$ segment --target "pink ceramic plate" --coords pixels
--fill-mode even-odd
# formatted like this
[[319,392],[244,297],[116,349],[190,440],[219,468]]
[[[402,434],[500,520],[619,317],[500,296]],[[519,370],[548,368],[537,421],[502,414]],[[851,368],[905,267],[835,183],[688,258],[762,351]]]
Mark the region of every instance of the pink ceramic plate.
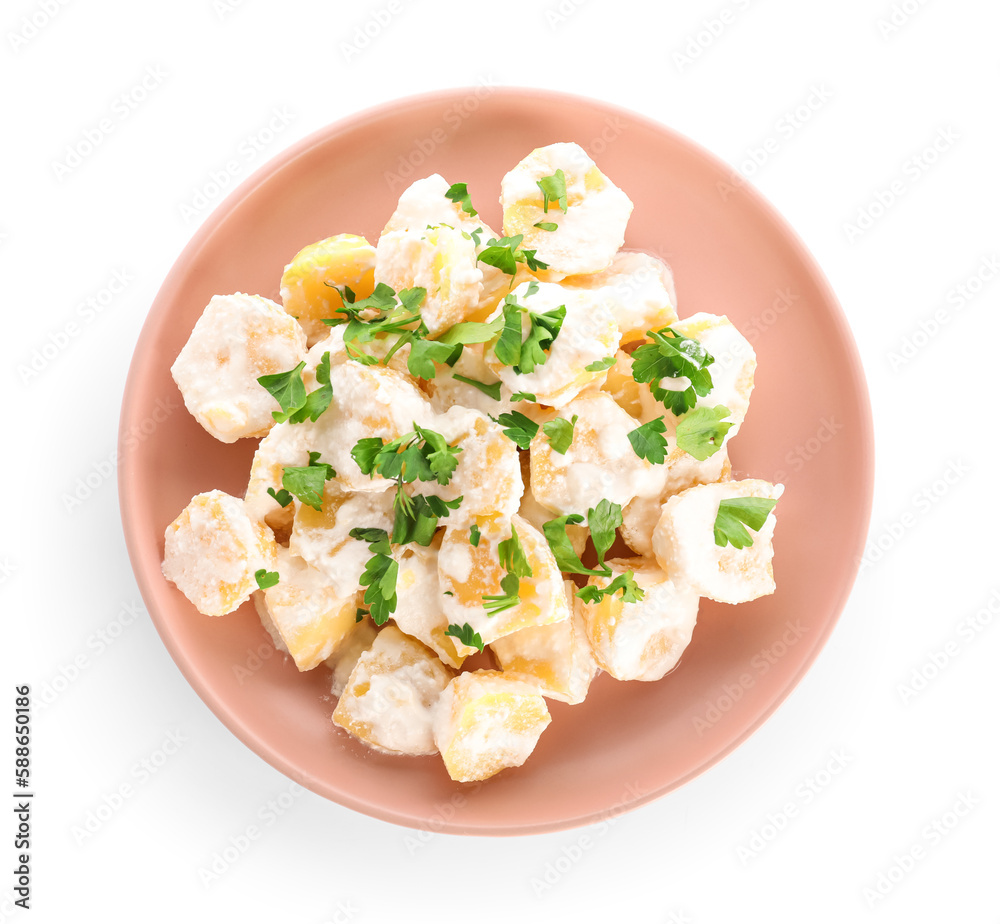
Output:
[[[733,189],[727,166],[664,126],[606,104],[561,94],[521,89],[450,91],[387,104],[322,130],[269,163],[219,206],[178,259],[150,311],[132,361],[121,416],[120,498],[126,540],[140,590],[164,643],[189,682],[227,727],[262,758],[309,789],[353,809],[400,824],[467,834],[520,834],[572,827],[650,801],[699,774],[748,737],[791,691],[817,655],[845,603],[857,569],[869,518],[873,473],[871,417],[863,374],[845,318],[819,269],[785,222],[750,188]],[[195,493],[215,488],[242,495],[256,441],[225,445],[210,438],[186,412],[168,369],[212,294],[242,291],[277,298],[282,267],[307,243],[344,231],[376,240],[402,189],[415,179],[438,171],[452,182],[465,181],[486,222],[500,229],[499,182],[504,173],[535,147],[569,139],[581,143],[636,204],[624,245],[660,255],[674,267],[681,316],[701,311],[726,314],[752,341],[760,361],[751,411],[732,449],[734,477],[751,475],[785,483],[775,538],[777,594],[737,608],[703,601],[693,641],[676,671],[657,683],[619,683],[602,674],[580,706],[550,703],[553,720],[527,764],[477,786],[452,783],[438,758],[393,758],[370,751],[333,727],[326,669],[301,675],[285,656],[276,655],[250,603],[226,618],[202,617],[160,574],[164,529]]]

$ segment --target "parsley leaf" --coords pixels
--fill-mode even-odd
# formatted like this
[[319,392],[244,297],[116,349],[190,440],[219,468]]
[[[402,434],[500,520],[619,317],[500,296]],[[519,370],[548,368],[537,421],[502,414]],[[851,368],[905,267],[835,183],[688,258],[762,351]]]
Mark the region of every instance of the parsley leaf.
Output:
[[664,462],[667,446],[667,440],[662,436],[666,428],[664,419],[660,417],[650,421],[629,432],[627,436],[637,456],[655,464],[659,464]]
[[483,595],[483,607],[490,616],[514,607],[520,603],[519,593],[520,581],[516,574],[507,573],[501,581],[502,594],[496,595]]
[[714,539],[717,546],[733,545],[737,550],[753,545],[753,539],[744,527],[744,524],[755,531],[760,530],[778,500],[756,497],[744,497],[722,500],[720,504],[714,526]]
[[255,571],[255,579],[259,588],[265,590],[278,584],[279,582],[279,572],[270,572],[263,568]]
[[402,545],[413,542],[425,547],[429,546],[434,537],[440,518],[448,516],[450,511],[458,508],[463,498],[461,496],[451,501],[446,501],[434,495],[415,495],[410,497],[398,488],[394,504],[394,523],[392,531],[391,542]]
[[478,213],[472,206],[471,199],[467,189],[467,183],[456,183],[451,185],[445,194],[446,198],[460,205],[461,209],[471,217],[475,217]]
[[553,175],[544,177],[535,184],[540,188],[543,194],[543,212],[548,213],[550,201],[555,201],[563,213],[567,213],[567,193],[565,175],[562,169],[557,169]]
[[593,585],[588,585],[576,591],[576,596],[588,603],[595,603],[606,596],[612,595],[618,591],[622,591],[622,598],[624,603],[634,603],[644,599],[645,593],[634,579],[634,572],[630,570],[622,574],[618,575],[605,588],[599,588]]
[[605,576],[610,576],[609,570],[605,568],[601,570],[588,569],[578,557],[566,532],[566,526],[584,523],[584,517],[579,514],[569,514],[558,517],[543,524],[542,531],[561,571],[582,574]]
[[606,567],[604,560],[606,554],[615,540],[616,531],[623,523],[622,509],[620,505],[602,498],[596,507],[588,510],[587,521],[600,565]]
[[481,537],[481,532],[479,527],[474,523],[470,528],[470,544],[474,547],[478,547]]
[[[649,383],[653,396],[678,417],[694,406],[699,396],[703,397],[709,393],[713,386],[711,375],[707,367],[716,361],[698,341],[679,334],[669,326],[657,331],[647,331],[647,335],[653,339],[653,343],[643,344],[632,353],[632,376],[637,383]],[[689,384],[679,389],[664,388],[662,379],[686,379]],[[674,384],[684,385],[682,381]]]
[[391,556],[391,547],[387,533],[383,529],[369,528],[353,528],[349,534],[352,538],[369,543],[369,551],[374,555],[366,564],[365,570],[360,577],[360,585],[366,588],[363,599],[369,607],[373,622],[377,625],[383,625],[395,610],[397,604],[396,585],[398,574],[398,564]]
[[[546,313],[535,313],[518,303],[513,293],[506,297],[502,309],[503,329],[493,348],[493,352],[499,362],[510,367],[518,374],[530,374],[537,365],[543,365],[548,358],[545,348],[553,343],[560,331],[566,314],[566,306],[562,305]],[[530,324],[528,334],[522,343],[523,323],[522,318],[526,313]],[[534,295],[534,290],[529,286],[526,296]]]
[[333,391],[330,379],[330,353],[328,351],[323,353],[321,360],[315,371],[316,380],[320,383],[320,387],[307,395],[300,408],[289,414],[287,419],[291,423],[303,423],[307,418],[315,422],[319,417],[329,406],[332,400]]
[[484,648],[484,644],[480,634],[474,631],[470,624],[466,622],[461,626],[454,624],[450,624],[445,632],[445,636],[451,636],[457,639],[464,645],[468,647],[475,647],[481,652]]
[[283,488],[276,491],[273,487],[269,487],[266,492],[282,507],[286,507],[291,504],[293,499],[291,494]]
[[555,232],[558,228],[558,224],[551,222],[540,221],[534,224],[534,228],[535,227],[548,232]]
[[279,404],[281,411],[272,411],[272,417],[279,422],[284,422],[296,411],[302,407],[306,400],[306,392],[301,373],[305,366],[304,359],[293,369],[286,372],[270,374],[258,377],[257,382],[266,389]]
[[608,356],[589,364],[584,367],[586,371],[593,372],[599,372],[610,368],[615,365],[616,360],[616,356]]
[[512,277],[516,274],[516,264],[520,262],[526,264],[531,271],[548,268],[548,264],[536,258],[536,250],[522,249],[523,234],[498,239],[492,238],[487,242],[487,246],[478,255],[477,260],[500,269],[503,273]]
[[501,426],[505,435],[518,445],[522,449],[527,449],[531,441],[538,433],[538,425],[525,415],[517,411],[499,414],[499,418],[491,418]]
[[374,437],[360,439],[351,450],[351,455],[363,473],[370,475],[374,472],[404,484],[418,480],[435,481],[442,485],[448,484],[458,464],[457,457],[462,448],[449,445],[443,436],[435,431],[420,427],[414,423],[414,430],[390,442]]
[[537,396],[531,393],[519,391],[511,395],[511,401],[518,402],[522,401],[537,402]]
[[719,405],[713,408],[703,407],[693,409],[684,415],[678,423],[676,431],[677,445],[699,461],[703,461],[716,453],[722,447],[725,436],[735,422],[724,420],[731,412],[725,405]]
[[462,322],[447,329],[437,338],[437,343],[460,344],[472,344],[486,342],[493,339],[503,329],[504,319],[499,315],[491,322]]
[[457,374],[452,375],[454,379],[463,383],[474,387],[495,401],[501,401],[501,382],[489,384]]
[[511,523],[511,537],[499,542],[497,547],[498,557],[501,564],[509,574],[513,574],[519,577],[531,577],[533,573],[523,546],[517,534],[515,527]]
[[320,452],[310,452],[308,465],[300,467],[284,467],[282,479],[282,488],[296,497],[303,503],[318,511],[322,510],[323,497],[325,482],[335,477],[336,473],[330,464],[319,462]]
[[570,421],[558,416],[542,425],[542,430],[548,438],[552,449],[561,454],[565,454],[572,442],[574,434],[574,428],[579,416],[574,414]]
[[463,350],[462,343],[450,344],[411,335],[409,339],[410,345],[410,352],[407,358],[407,367],[410,373],[418,378],[427,379],[433,379],[436,374],[435,362],[451,366],[457,361]]

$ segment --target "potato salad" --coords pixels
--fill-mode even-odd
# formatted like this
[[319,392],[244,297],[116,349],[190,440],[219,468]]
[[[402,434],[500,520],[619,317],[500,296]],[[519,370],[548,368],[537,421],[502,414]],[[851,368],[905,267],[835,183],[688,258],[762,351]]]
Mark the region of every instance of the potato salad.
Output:
[[656,256],[622,250],[633,203],[576,143],[556,143],[533,151],[499,181],[502,234],[482,221],[467,185],[434,174],[405,189],[377,242],[346,232],[309,245],[291,259],[280,281],[281,304],[244,292],[212,297],[170,370],[189,411],[206,431],[223,442],[259,439],[243,498],[215,490],[197,495],[166,529],[162,573],[205,616],[224,616],[250,602],[275,644],[302,671],[327,670],[336,702],[330,734],[348,734],[381,753],[438,756],[455,781],[480,781],[525,762],[551,720],[547,700],[580,704],[600,670],[621,681],[658,681],[675,667],[692,638],[701,598],[735,605],[774,592],[772,537],[781,485],[732,477],[728,451],[748,412],[756,364],[754,350],[723,313],[678,317],[672,269]]

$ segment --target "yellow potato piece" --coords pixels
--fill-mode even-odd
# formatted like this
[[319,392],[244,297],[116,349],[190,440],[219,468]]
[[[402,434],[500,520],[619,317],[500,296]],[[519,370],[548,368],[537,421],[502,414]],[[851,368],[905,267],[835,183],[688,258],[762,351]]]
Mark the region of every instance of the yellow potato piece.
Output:
[[621,591],[605,596],[595,603],[588,603],[576,597],[577,612],[581,617],[595,660],[600,667],[619,680],[655,681],[674,668],[691,639],[698,611],[698,595],[684,585],[675,582],[653,562],[646,559],[612,559],[608,563],[613,573],[613,578],[590,577],[589,584],[604,588],[616,577],[630,570],[645,596],[639,601],[625,603]]
[[433,711],[441,694],[453,676],[453,672],[443,665],[429,649],[391,625],[379,632],[370,649],[359,657],[333,715],[333,722],[370,746],[390,753],[414,755],[433,754],[437,750],[432,732]]
[[224,615],[237,609],[257,587],[255,575],[259,569],[275,570],[276,546],[268,526],[253,522],[245,512],[242,500],[216,490],[195,496],[166,530],[162,571],[202,614],[212,616]]
[[364,237],[351,234],[341,234],[311,244],[302,249],[285,268],[281,281],[281,297],[285,311],[298,320],[306,334],[310,345],[327,336],[329,329],[320,319],[334,317],[334,312],[343,305],[338,288],[350,287],[358,301],[371,295],[374,287],[375,249]]
[[264,590],[262,603],[287,652],[291,655],[300,671],[310,670],[330,656],[354,630],[357,610],[360,604],[360,592],[348,597],[341,597],[322,573],[286,550],[279,548],[277,555],[278,584]]
[[439,699],[434,724],[434,738],[451,779],[462,782],[485,780],[506,768],[521,766],[533,750],[540,736],[551,720],[546,704],[537,681],[527,675],[511,674],[495,671],[466,672],[453,679]]
[[[585,699],[590,684],[598,669],[590,648],[582,617],[578,612],[572,612],[570,618],[550,625],[526,628],[497,640],[490,646],[504,672],[509,672],[529,675],[537,679],[544,696],[576,705]],[[576,584],[567,580],[566,591],[570,608],[574,609],[573,603]]]

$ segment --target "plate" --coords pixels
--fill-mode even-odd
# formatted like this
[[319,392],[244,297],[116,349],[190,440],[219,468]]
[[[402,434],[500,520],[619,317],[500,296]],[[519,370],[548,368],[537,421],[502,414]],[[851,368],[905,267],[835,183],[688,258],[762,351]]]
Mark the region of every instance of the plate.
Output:
[[[796,686],[830,634],[856,576],[869,519],[873,480],[872,424],[863,372],[845,318],[820,270],[788,225],[749,185],[733,185],[731,169],[690,141],[648,118],[590,99],[528,89],[479,87],[394,101],[322,129],[271,161],[230,195],[197,232],[168,275],[142,328],[128,376],[120,421],[119,493],[126,542],[142,596],[166,647],[191,685],[225,725],[252,750],[300,785],[347,807],[400,825],[465,834],[527,834],[584,825],[656,799],[706,770],[752,733]],[[486,222],[500,228],[499,181],[533,147],[577,140],[635,203],[624,246],[658,254],[674,268],[681,316],[701,311],[728,315],[752,342],[760,361],[750,412],[731,450],[735,477],[753,476],[786,483],[775,538],[776,594],[736,608],[703,600],[693,640],[676,670],[657,683],[621,683],[601,674],[583,705],[550,704],[552,721],[526,764],[479,785],[452,783],[438,758],[389,757],[369,750],[332,726],[327,670],[299,674],[291,660],[275,652],[250,603],[221,619],[201,616],[160,573],[165,528],[196,493],[216,488],[242,496],[256,440],[224,445],[206,434],[185,409],[168,370],[212,294],[242,291],[277,299],[282,268],[302,246],[337,233],[353,231],[375,242],[401,191],[415,179],[438,171],[451,182],[465,181]]]

